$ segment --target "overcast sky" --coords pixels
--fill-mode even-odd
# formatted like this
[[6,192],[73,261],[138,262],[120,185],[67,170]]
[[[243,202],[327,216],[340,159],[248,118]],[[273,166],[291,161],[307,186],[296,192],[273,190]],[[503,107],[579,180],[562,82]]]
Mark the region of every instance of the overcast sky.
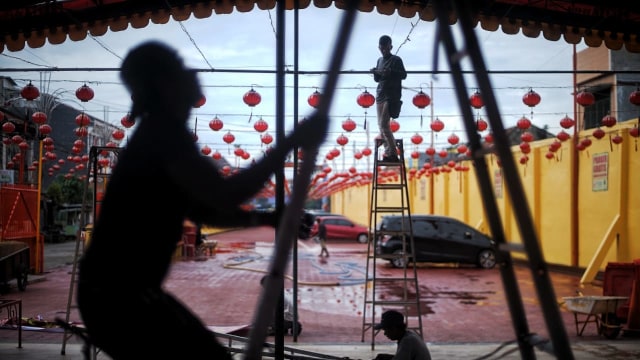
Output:
[[[198,69],[218,69],[220,72],[201,72],[199,76],[207,99],[205,105],[193,111],[190,126],[197,129],[200,146],[206,145],[233,159],[227,152],[234,147],[223,142],[222,136],[229,131],[236,137],[234,145],[238,145],[257,158],[265,148],[252,124],[261,118],[269,124],[267,132],[275,137],[275,74],[230,73],[223,70],[274,70],[276,62],[276,11],[256,10],[246,13],[234,13],[159,25],[152,24],[142,29],[130,29],[76,42],[69,40],[62,44],[0,54],[0,68],[118,68],[129,49],[147,39],[161,40],[177,48],[189,66]],[[376,44],[380,35],[387,34],[393,38],[393,53],[402,57],[407,71],[434,71],[435,30],[436,23],[374,13],[359,13],[342,70],[365,71],[373,67],[380,54]],[[431,143],[430,120],[437,118],[445,122],[445,129],[434,136],[433,146],[438,149],[448,146],[447,137],[454,131],[464,142],[466,138],[449,74],[410,74],[403,84],[403,107],[396,136],[404,139],[405,149],[424,151]],[[547,125],[552,133],[560,131],[559,120],[566,115],[573,117],[572,92],[572,76],[568,74],[516,74],[492,75],[491,79],[505,127],[513,126],[524,115],[540,128]],[[69,104],[120,127],[120,119],[129,112],[130,98],[121,85],[116,71],[54,71],[48,72],[3,72],[23,86],[30,80],[44,92],[56,92]],[[341,76],[331,112],[332,122],[326,143],[321,149],[319,161],[332,149],[337,147],[347,155],[332,161],[336,167],[356,165],[362,168],[353,158],[354,151],[360,151],[378,135],[374,107],[364,110],[355,100],[365,89],[374,94],[376,85],[370,74],[346,74]],[[542,37],[531,39],[521,34],[507,35],[500,31],[490,32],[477,28],[476,32],[481,44],[487,68],[494,71],[571,71],[574,47],[563,40],[549,41]],[[342,11],[333,8],[321,9],[312,6],[299,12],[299,70],[304,71],[326,71],[331,56]],[[306,98],[316,90],[323,92],[324,75],[300,75],[299,119],[312,112]],[[286,62],[292,70],[294,63],[293,38],[293,11],[287,11],[287,41]],[[287,130],[293,127],[293,77],[287,77]],[[86,82],[95,91],[95,98],[87,103],[80,103],[75,97],[75,90]],[[420,89],[432,96],[432,105],[421,110],[412,104],[412,98]],[[252,87],[261,94],[262,102],[250,109],[241,98]],[[530,109],[521,99],[531,88],[543,98],[540,104]],[[340,126],[348,117],[357,122],[358,128],[349,134]],[[218,132],[209,129],[209,121],[217,116],[225,126]],[[414,146],[409,139],[418,132],[425,140],[420,146]],[[342,150],[335,139],[343,133],[350,142]],[[473,77],[467,76],[469,95],[477,89]],[[440,50],[438,70],[449,70]],[[487,119],[482,108],[476,114]],[[585,48],[584,44],[578,44],[577,52]],[[367,130],[363,129],[366,110]]]

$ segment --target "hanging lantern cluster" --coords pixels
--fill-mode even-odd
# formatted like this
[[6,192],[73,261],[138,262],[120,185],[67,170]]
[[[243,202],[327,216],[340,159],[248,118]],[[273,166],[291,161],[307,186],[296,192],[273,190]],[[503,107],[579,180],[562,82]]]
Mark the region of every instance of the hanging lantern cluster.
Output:
[[[638,149],[637,142],[638,142],[638,138],[640,135],[639,126],[640,128],[640,117],[639,115],[637,123],[630,129],[629,130],[629,135],[634,138],[635,151],[639,150]],[[640,106],[640,88],[638,88],[630,94],[629,99],[629,100],[631,104],[636,106]]]

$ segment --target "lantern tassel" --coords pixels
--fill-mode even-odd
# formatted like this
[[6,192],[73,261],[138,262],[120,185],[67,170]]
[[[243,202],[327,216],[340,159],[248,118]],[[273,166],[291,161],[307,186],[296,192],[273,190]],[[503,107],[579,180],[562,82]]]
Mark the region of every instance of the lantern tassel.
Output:
[[610,151],[613,152],[613,146],[612,141],[611,134],[609,134],[609,141],[610,147]]
[[251,123],[252,117],[252,110],[251,108],[250,116],[248,122],[249,123]]
[[367,112],[365,109],[364,116],[364,125],[363,127],[365,131],[367,128]]
[[420,121],[420,128],[422,128],[423,124],[423,115],[421,112]]

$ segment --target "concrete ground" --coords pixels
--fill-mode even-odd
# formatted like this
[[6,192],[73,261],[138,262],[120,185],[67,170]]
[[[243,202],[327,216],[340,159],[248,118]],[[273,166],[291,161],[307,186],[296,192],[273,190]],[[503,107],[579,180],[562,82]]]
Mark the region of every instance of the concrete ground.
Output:
[[[285,337],[286,346],[318,352],[332,356],[367,360],[382,352],[393,352],[395,345],[380,333],[373,337],[370,331],[362,331],[362,318],[367,245],[349,241],[328,241],[331,257],[319,258],[319,244],[299,240],[297,273],[298,285],[298,313],[304,329],[298,338]],[[418,270],[422,308],[423,335],[435,359],[521,358],[520,353],[512,342],[515,338],[512,322],[498,269],[484,270],[472,267],[423,265]],[[269,264],[275,235],[272,228],[255,228],[210,235],[218,244],[215,254],[204,258],[176,258],[165,288],[177,296],[208,324],[220,332],[245,328],[251,323],[261,289],[259,282]],[[51,321],[57,317],[65,317],[69,298],[70,276],[75,242],[59,244],[45,244],[45,273],[31,277],[25,292],[14,289],[1,297],[23,300],[23,317]],[[582,336],[578,336],[574,314],[566,309],[562,298],[580,293],[587,295],[602,295],[602,288],[598,286],[581,286],[577,274],[552,273],[551,277],[563,324],[576,359],[640,359],[640,340],[625,333],[615,339],[607,339],[598,334],[595,324],[587,323]],[[17,349],[17,330],[0,329],[0,359],[80,359],[80,341],[72,336],[66,343],[66,356],[60,356],[64,334],[57,328],[23,331],[23,349]],[[523,266],[516,266],[515,270],[530,331],[548,339],[548,332],[529,270]],[[377,271],[391,272],[398,271],[380,262]],[[120,319],[125,326],[143,326],[132,319]],[[69,321],[80,321],[77,311],[71,309]],[[556,358],[537,350],[538,359]],[[293,267],[288,266],[288,276],[293,279]],[[293,283],[288,279],[284,286],[291,288]],[[0,319],[6,317],[0,311]]]

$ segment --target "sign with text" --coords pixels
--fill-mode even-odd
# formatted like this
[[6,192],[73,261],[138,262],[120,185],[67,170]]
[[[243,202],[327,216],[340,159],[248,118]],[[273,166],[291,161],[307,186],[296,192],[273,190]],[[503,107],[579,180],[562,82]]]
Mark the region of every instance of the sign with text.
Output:
[[600,153],[592,155],[592,191],[608,191],[608,153]]

